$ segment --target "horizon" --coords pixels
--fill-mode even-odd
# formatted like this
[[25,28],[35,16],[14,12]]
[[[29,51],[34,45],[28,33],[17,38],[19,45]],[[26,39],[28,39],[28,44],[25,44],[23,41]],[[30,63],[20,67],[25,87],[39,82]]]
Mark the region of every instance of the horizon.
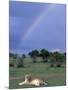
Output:
[[66,50],[66,5],[64,4],[60,4],[44,3],[27,2],[12,1],[9,1],[9,51],[11,51],[15,53],[26,53],[34,49],[38,49],[39,50],[43,48],[47,49],[48,51],[57,50],[61,52],[67,51]]

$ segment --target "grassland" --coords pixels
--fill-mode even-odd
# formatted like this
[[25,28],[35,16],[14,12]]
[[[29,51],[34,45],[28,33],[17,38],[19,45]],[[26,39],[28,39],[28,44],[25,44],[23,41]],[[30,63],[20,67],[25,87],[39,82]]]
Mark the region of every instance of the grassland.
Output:
[[[26,58],[24,61],[24,63],[25,67],[23,68],[10,67],[9,72],[9,76],[10,74],[9,79],[9,87],[10,89],[23,88],[29,88],[34,87],[36,86],[31,86],[25,85],[19,86],[18,83],[24,80],[24,75],[30,73],[33,75],[33,76],[42,78],[44,81],[48,83],[47,87],[54,86],[62,86],[66,85],[66,71],[65,66],[63,66],[59,68],[58,67],[56,68],[51,68],[49,64],[47,63],[39,63],[41,62],[36,63],[32,63],[30,58]],[[42,59],[38,58],[38,61]]]

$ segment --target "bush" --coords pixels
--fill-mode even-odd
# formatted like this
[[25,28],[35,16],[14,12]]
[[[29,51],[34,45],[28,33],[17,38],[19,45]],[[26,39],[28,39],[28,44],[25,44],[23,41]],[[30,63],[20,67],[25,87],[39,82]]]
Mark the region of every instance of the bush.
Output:
[[56,67],[61,67],[61,64],[57,64]]
[[21,64],[18,64],[17,66],[18,68],[23,67],[25,67]]
[[16,61],[16,67],[24,67],[23,63],[23,59],[22,58],[18,58]]
[[14,64],[13,63],[9,63],[10,68],[11,67],[14,67]]
[[53,63],[52,65],[51,63],[50,67],[54,67]]
[[36,63],[36,60],[33,60],[33,63]]

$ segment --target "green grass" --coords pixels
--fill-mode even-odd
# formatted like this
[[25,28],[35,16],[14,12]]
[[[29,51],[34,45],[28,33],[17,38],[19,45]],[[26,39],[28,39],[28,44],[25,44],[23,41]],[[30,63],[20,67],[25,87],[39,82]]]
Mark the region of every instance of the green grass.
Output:
[[28,58],[28,61],[26,58],[24,63],[25,67],[23,68],[18,68],[10,67],[9,71],[10,77],[11,78],[17,78],[15,79],[10,79],[9,83],[9,87],[10,89],[23,88],[29,88],[34,87],[36,86],[31,86],[25,85],[19,86],[18,83],[22,82],[24,79],[24,75],[30,73],[33,75],[33,76],[42,78],[42,79],[49,84],[47,85],[48,87],[51,86],[62,86],[66,85],[66,74],[65,70],[66,72],[65,67],[57,68],[51,68],[50,69],[49,64],[45,63],[38,63],[40,62],[36,63],[32,63],[30,58]]

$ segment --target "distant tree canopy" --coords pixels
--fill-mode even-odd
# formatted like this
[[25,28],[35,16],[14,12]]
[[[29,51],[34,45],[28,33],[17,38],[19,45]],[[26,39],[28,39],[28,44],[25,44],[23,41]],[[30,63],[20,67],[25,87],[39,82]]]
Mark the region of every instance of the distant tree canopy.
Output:
[[47,62],[48,60],[47,59],[49,56],[50,55],[48,50],[44,49],[43,48],[40,52],[40,56],[43,58],[43,62]]
[[14,57],[14,54],[10,52],[9,55],[9,57]]
[[40,56],[39,55],[39,51],[38,50],[34,50],[28,53],[28,54],[32,59],[33,57],[33,62],[36,63],[36,57]]
[[57,63],[58,62],[63,62],[64,60],[64,55],[58,52],[54,52],[53,55]]
[[11,57],[15,59],[17,58],[18,54],[15,54],[10,52],[9,55],[9,57]]
[[[32,58],[32,62],[35,63],[36,63],[38,59],[36,58],[38,57],[42,57],[41,61],[44,62],[42,63],[48,62],[52,64],[51,66],[52,66],[57,63],[61,63],[60,64],[64,62],[66,62],[66,52],[62,53],[55,51],[56,52],[51,52],[45,49],[42,49],[39,51],[35,49],[36,50],[33,50],[27,54]],[[15,60],[18,66],[23,67],[24,67],[24,63],[23,62],[26,57],[25,53],[24,55],[23,53],[20,57],[19,54],[15,54],[10,52],[9,55],[9,56],[11,60],[11,66],[12,64],[12,60],[14,62]],[[18,61],[16,61],[16,60],[17,60]]]
[[26,55],[24,54],[22,54],[22,59],[25,59],[26,57]]
[[33,57],[37,57],[39,54],[38,50],[34,50],[28,53],[29,55],[29,56]]

